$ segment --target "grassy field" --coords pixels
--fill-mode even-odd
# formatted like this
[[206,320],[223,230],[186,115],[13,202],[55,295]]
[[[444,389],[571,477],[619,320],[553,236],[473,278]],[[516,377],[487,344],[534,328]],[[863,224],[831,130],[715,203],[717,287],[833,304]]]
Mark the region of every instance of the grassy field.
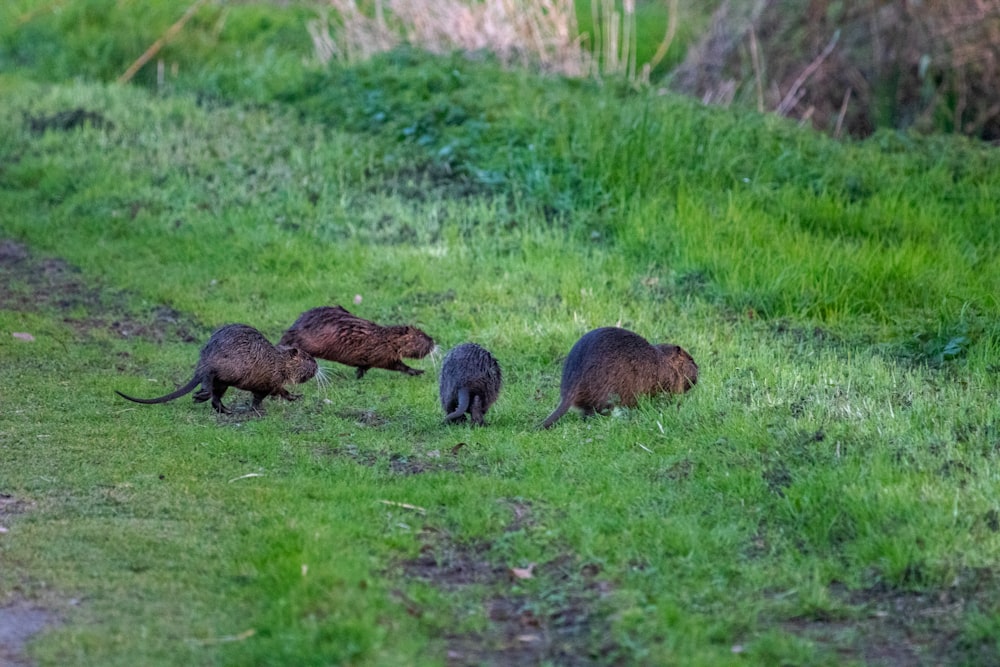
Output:
[[[163,87],[145,70],[130,87],[111,82],[176,17],[170,3],[152,3],[146,27],[125,30],[144,9],[134,2],[9,3],[0,16],[0,319],[0,631],[41,615],[44,632],[0,645],[0,662],[46,665],[608,665],[612,664],[967,665],[1000,663],[1000,419],[996,414],[1000,357],[1000,153],[965,141],[883,133],[862,144],[840,143],[773,118],[712,109],[672,96],[501,70],[484,58],[432,57],[402,49],[351,67],[313,68],[302,8],[209,5],[166,55],[180,67]],[[230,392],[231,417],[185,398],[160,407],[128,404],[112,392],[157,396],[188,380],[200,347],[218,324],[246,321],[274,340],[306,308],[339,303],[378,323],[413,323],[433,335],[443,351],[466,340],[481,343],[498,357],[507,383],[484,428],[446,427],[436,393],[440,354],[418,361],[419,378],[374,369],[358,382],[350,369],[325,362],[329,383],[310,382],[298,403],[267,401],[263,418],[246,412],[249,394]],[[609,324],[689,349],[702,370],[694,391],[585,421],[572,412],[547,432],[537,426],[557,404],[562,360],[580,334]]]

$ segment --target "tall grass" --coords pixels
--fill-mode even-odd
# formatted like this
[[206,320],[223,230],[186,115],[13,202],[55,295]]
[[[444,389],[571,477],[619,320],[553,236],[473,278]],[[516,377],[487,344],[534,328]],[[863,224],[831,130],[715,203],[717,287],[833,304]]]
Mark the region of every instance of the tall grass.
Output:
[[673,83],[685,93],[728,105],[732,101],[789,116],[836,136],[868,137],[881,128],[960,133],[994,142],[1000,135],[1000,104],[994,93],[1000,76],[1000,3],[980,0],[934,1],[906,4],[846,3],[829,0],[760,1],[754,2],[723,2],[715,11],[711,24],[677,70]]
[[676,34],[679,14],[677,0],[670,1],[665,34],[648,62],[638,63],[639,38],[635,0],[625,0],[619,11],[614,0],[591,0],[590,34],[581,33],[578,26],[577,3],[572,0],[535,0],[527,3],[505,0],[431,2],[426,0],[379,0],[363,5],[354,0],[330,0],[331,14],[309,22],[308,27],[319,62],[326,63],[334,58],[349,63],[355,63],[405,43],[436,54],[490,52],[502,63],[534,67],[568,77],[601,76],[623,77],[630,82],[648,84],[651,71],[663,60]]

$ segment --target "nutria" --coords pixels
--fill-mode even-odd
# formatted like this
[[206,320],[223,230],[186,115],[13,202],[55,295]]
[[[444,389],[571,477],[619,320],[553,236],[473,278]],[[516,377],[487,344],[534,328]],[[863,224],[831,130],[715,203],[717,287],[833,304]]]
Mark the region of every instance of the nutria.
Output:
[[464,343],[452,349],[444,358],[440,379],[440,397],[442,406],[446,414],[445,422],[465,422],[466,412],[470,415],[472,423],[476,425],[484,425],[483,417],[498,397],[502,384],[501,369],[496,359],[484,348],[474,343]]
[[542,424],[542,428],[549,428],[572,407],[581,407],[585,417],[610,408],[612,396],[617,396],[619,403],[627,407],[635,406],[638,395],[651,395],[663,392],[678,393],[686,392],[697,382],[698,368],[691,356],[679,346],[667,344],[652,345],[636,333],[616,327],[606,327],[591,331],[580,338],[572,348],[564,364],[561,385],[561,403]]
[[319,307],[303,312],[282,337],[279,344],[295,346],[317,358],[328,360],[357,368],[356,376],[359,380],[371,367],[399,371],[413,376],[423,374],[423,370],[411,368],[402,362],[402,358],[422,358],[434,349],[434,340],[421,330],[411,326],[382,326],[354,315],[339,305],[334,307]]
[[187,384],[162,397],[149,399],[135,398],[116,391],[121,397],[134,402],[148,404],[164,403],[187,394],[200,384],[201,388],[194,396],[195,403],[211,399],[212,408],[221,413],[230,413],[229,409],[220,400],[230,386],[253,392],[252,410],[260,411],[263,399],[271,394],[289,400],[296,400],[302,396],[290,393],[283,387],[287,383],[304,383],[317,374],[318,366],[312,356],[296,348],[282,345],[274,346],[255,328],[242,324],[228,324],[215,331],[202,349],[193,377]]

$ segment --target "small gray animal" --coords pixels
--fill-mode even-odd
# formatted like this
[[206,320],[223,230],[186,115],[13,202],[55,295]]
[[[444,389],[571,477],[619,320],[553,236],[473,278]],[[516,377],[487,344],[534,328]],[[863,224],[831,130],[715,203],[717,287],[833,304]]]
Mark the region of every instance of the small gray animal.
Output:
[[402,362],[403,358],[423,358],[434,349],[434,340],[421,330],[411,326],[382,326],[354,315],[339,305],[334,307],[319,307],[303,312],[282,337],[279,344],[295,346],[317,358],[333,361],[357,368],[356,376],[359,380],[371,367],[399,371],[413,376],[423,374],[423,370],[411,368]]
[[663,392],[684,393],[697,383],[698,368],[692,357],[679,346],[667,344],[653,345],[636,333],[616,327],[604,327],[588,332],[574,344],[564,364],[561,385],[561,403],[542,424],[542,428],[549,428],[572,407],[580,407],[585,417],[610,409],[614,395],[622,406],[633,407],[639,395],[652,395]]
[[464,343],[450,350],[443,361],[440,379],[440,397],[442,406],[446,414],[445,422],[457,423],[465,421],[467,412],[474,425],[484,425],[484,415],[496,400],[501,390],[502,378],[500,366],[492,354],[482,347],[474,343]]
[[193,396],[195,403],[210,400],[213,408],[220,413],[230,413],[229,409],[220,401],[230,386],[249,391],[253,394],[252,410],[260,411],[263,399],[271,395],[290,400],[297,400],[301,395],[289,393],[283,386],[287,383],[297,384],[306,382],[318,372],[317,363],[312,356],[296,348],[282,345],[274,346],[256,329],[246,324],[227,324],[215,331],[202,349],[193,377],[187,384],[164,396],[150,399],[134,398],[119,391],[115,392],[126,400],[144,404],[159,404],[178,398],[190,392],[200,384],[202,388]]

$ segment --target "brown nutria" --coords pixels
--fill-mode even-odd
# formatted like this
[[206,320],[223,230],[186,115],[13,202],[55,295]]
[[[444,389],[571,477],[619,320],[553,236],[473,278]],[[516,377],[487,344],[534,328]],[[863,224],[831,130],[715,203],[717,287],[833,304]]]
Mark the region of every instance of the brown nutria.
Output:
[[680,347],[668,344],[652,345],[636,333],[616,327],[604,327],[589,332],[580,338],[572,348],[564,364],[561,385],[561,403],[542,424],[542,428],[549,428],[572,407],[580,407],[586,417],[611,407],[612,396],[617,396],[619,403],[626,407],[635,406],[638,395],[651,395],[663,392],[678,393],[686,392],[697,382],[698,368],[692,357]]
[[483,417],[499,395],[502,384],[501,370],[497,361],[489,351],[474,343],[464,343],[452,349],[444,358],[440,378],[440,397],[442,406],[446,414],[445,422],[465,422],[467,412],[475,425],[484,425]]
[[242,324],[227,324],[215,331],[202,349],[193,377],[187,384],[164,396],[150,399],[135,398],[116,391],[121,397],[134,402],[148,404],[164,403],[187,394],[200,384],[201,388],[194,396],[195,403],[210,400],[213,408],[220,413],[230,413],[229,409],[220,400],[230,386],[253,392],[252,410],[260,411],[263,399],[271,394],[289,400],[296,400],[302,396],[290,393],[283,387],[287,383],[299,384],[307,381],[317,374],[318,367],[314,357],[296,348],[282,345],[274,346],[255,328]]
[[294,346],[318,358],[332,361],[357,368],[356,376],[359,380],[371,367],[397,371],[416,376],[425,371],[408,367],[401,358],[422,358],[434,349],[434,340],[421,330],[411,326],[382,326],[354,315],[339,305],[332,307],[319,307],[303,312],[282,337],[280,344]]

